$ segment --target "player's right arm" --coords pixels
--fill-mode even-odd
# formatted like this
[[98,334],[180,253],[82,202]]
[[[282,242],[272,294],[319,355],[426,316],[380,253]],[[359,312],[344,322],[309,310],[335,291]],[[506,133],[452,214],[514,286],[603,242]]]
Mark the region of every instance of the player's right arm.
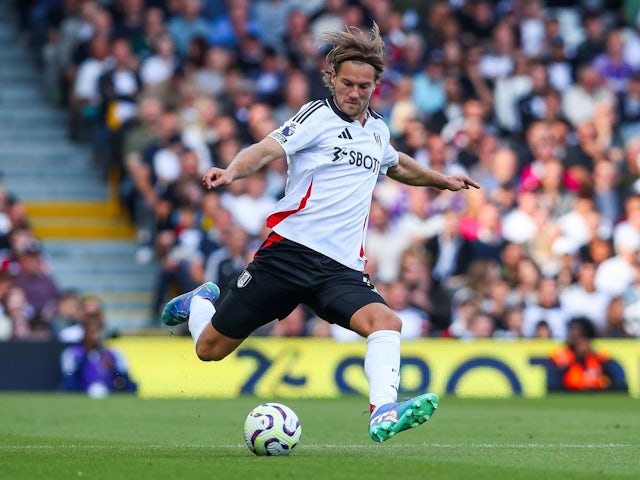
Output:
[[263,167],[276,160],[285,156],[285,151],[278,142],[271,137],[267,136],[262,140],[240,151],[226,169],[215,167],[210,168],[203,176],[203,185],[208,189],[228,185],[235,180],[246,177],[258,171]]

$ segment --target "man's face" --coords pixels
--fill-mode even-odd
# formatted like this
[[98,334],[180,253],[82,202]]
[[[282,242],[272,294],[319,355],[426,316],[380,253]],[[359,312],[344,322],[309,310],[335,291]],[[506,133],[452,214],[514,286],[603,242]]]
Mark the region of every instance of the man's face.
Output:
[[334,88],[334,92],[335,102],[339,109],[354,120],[362,120],[365,112],[369,105],[370,99],[377,84],[375,70],[373,66],[366,63],[350,61],[346,61],[341,64],[338,72],[334,71],[332,74],[331,82]]

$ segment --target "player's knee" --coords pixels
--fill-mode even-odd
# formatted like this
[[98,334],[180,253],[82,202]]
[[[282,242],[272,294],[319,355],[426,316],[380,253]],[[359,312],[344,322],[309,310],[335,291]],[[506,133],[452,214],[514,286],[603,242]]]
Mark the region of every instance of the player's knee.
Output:
[[208,362],[209,361],[219,361],[225,358],[229,353],[221,349],[214,343],[206,342],[202,342],[198,341],[196,345],[196,354],[200,360]]
[[400,332],[402,328],[402,322],[400,318],[396,315],[390,315],[380,320],[380,326],[379,330],[391,330]]

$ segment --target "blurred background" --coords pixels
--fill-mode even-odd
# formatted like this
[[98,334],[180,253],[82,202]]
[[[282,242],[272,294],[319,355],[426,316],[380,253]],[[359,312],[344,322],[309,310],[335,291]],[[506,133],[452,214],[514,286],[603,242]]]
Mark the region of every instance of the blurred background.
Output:
[[[539,0],[397,0],[1,0],[0,21],[0,337],[9,360],[23,354],[28,364],[48,345],[54,358],[66,347],[87,341],[87,324],[98,338],[168,336],[158,318],[165,301],[209,279],[223,288],[238,274],[266,235],[265,220],[283,193],[287,167],[284,158],[253,176],[214,192],[202,190],[200,177],[211,165],[226,166],[240,149],[259,140],[295,114],[303,104],[329,95],[320,78],[326,50],[315,42],[319,31],[355,26],[365,30],[378,23],[386,44],[386,69],[371,104],[387,121],[394,145],[432,169],[446,173],[465,172],[483,184],[480,191],[456,193],[410,188],[381,177],[374,193],[366,249],[368,274],[403,322],[403,338],[544,339],[561,344],[570,341],[569,322],[578,316],[590,322],[589,339],[640,338],[640,181],[640,2],[634,0],[543,1]],[[285,320],[269,324],[256,335],[267,337],[324,337],[346,342],[358,340],[349,332],[329,324],[302,306]],[[614,358],[616,343],[606,344]]]

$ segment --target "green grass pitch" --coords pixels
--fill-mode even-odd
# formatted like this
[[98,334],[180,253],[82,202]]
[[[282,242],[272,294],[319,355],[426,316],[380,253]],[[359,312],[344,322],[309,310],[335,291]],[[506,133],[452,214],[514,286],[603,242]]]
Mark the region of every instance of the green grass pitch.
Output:
[[231,400],[144,400],[131,397],[112,397],[101,400],[58,394],[1,394],[0,399],[0,478],[4,480],[32,479],[179,479],[183,480],[226,479],[428,479],[500,479],[640,479],[640,400],[622,396],[563,396],[534,399],[521,398],[493,400],[442,398],[440,408],[428,424],[403,433],[382,444],[372,443],[367,434],[367,400],[359,397],[330,400],[295,399],[282,401],[298,412],[303,428],[301,445],[290,457],[256,457],[244,445],[242,428],[246,413],[261,401],[254,398]]

